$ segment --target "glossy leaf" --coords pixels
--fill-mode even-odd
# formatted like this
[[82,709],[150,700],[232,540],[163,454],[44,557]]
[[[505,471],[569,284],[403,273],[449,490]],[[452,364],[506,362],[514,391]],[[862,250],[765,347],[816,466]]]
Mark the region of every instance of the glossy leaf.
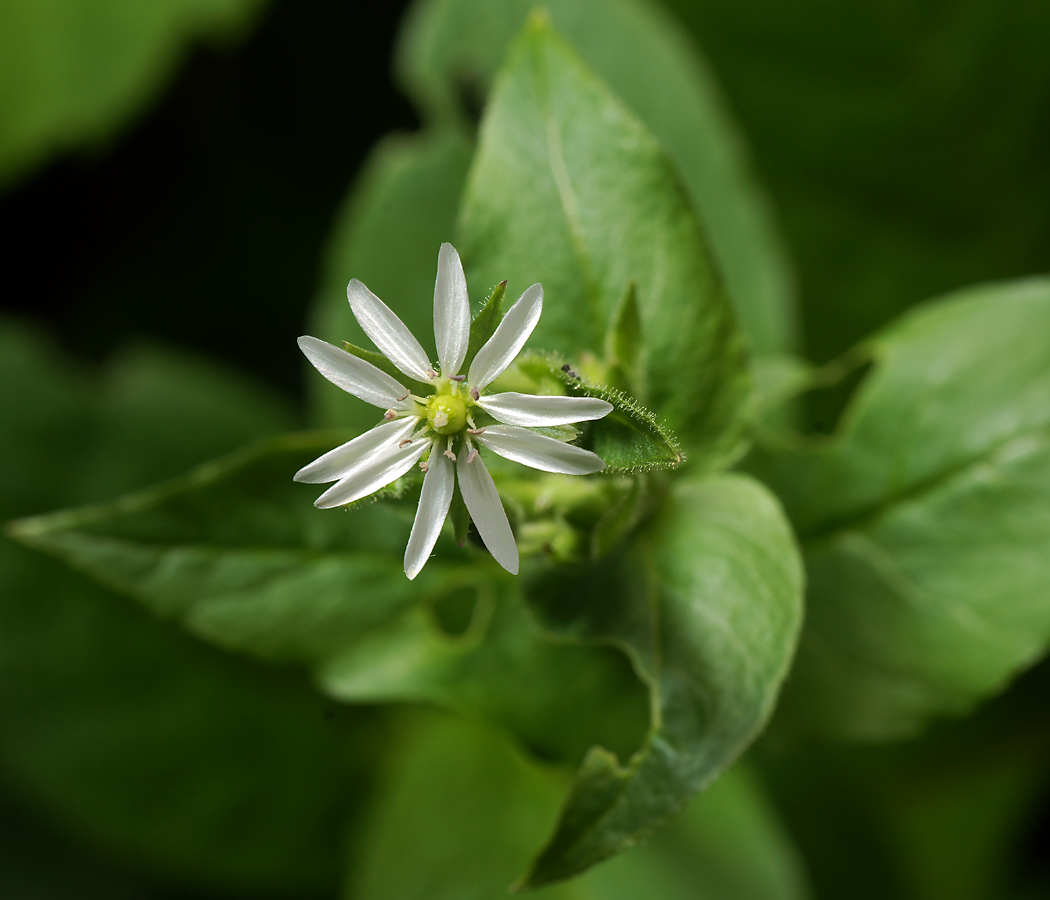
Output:
[[864,739],[897,737],[914,732],[933,715],[965,711],[1045,653],[1050,636],[1050,610],[1045,601],[1050,535],[1050,346],[1043,337],[1050,326],[1050,283],[1042,279],[968,290],[910,314],[865,345],[874,363],[831,439],[772,442],[756,456],[754,468],[780,494],[803,541],[810,583],[807,623],[794,676],[784,702],[784,725],[822,734]]
[[635,283],[647,361],[648,405],[678,433],[695,463],[713,463],[736,453],[740,441],[749,382],[744,368],[743,343],[703,240],[702,232],[681,190],[671,164],[652,134],[584,65],[541,17],[534,17],[512,49],[488,105],[461,212],[460,249],[470,280],[486,284],[507,277],[511,292],[535,281],[543,282],[546,300],[542,317],[529,345],[558,353],[601,352],[608,325],[630,283]]
[[6,0],[0,8],[0,187],[54,153],[106,139],[157,93],[178,64],[191,41],[203,35],[227,36],[242,30],[261,4],[260,0],[156,0],[147,4],[126,0]]
[[[753,179],[743,140],[726,109],[712,73],[678,25],[653,3],[637,0],[552,0],[543,4],[554,24],[587,63],[656,135],[681,174],[685,188],[709,235],[713,253],[726,277],[729,295],[756,354],[790,351],[795,337],[793,287],[787,258],[773,224],[769,201]],[[482,107],[507,48],[536,4],[528,0],[420,0],[410,12],[398,54],[398,71],[411,94],[434,122],[468,122]]]
[[754,482],[741,476],[724,475],[677,480],[654,524],[616,559],[578,575],[564,570],[536,580],[530,589],[530,601],[548,627],[573,638],[613,642],[627,649],[651,692],[652,729],[643,749],[629,760],[619,760],[602,747],[593,749],[581,767],[554,834],[528,874],[526,884],[537,885],[574,875],[637,842],[725,769],[760,730],[768,717],[792,656],[801,618],[802,570],[792,536],[775,500]]

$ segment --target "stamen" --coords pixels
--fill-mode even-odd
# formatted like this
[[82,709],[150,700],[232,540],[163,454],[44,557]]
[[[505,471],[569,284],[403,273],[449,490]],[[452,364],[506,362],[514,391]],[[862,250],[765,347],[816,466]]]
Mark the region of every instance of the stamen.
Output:
[[452,449],[454,438],[454,436],[449,435],[447,442],[447,448],[442,454],[447,457],[454,462],[458,459]]
[[468,434],[476,435],[481,434],[485,432],[485,428],[484,427],[480,428],[471,428],[466,430]]
[[402,402],[411,396],[411,391],[408,391],[404,396],[397,398],[397,402]]
[[402,440],[399,444],[399,449],[404,448],[404,447],[413,443],[413,440],[410,438]]
[[477,427],[470,414],[466,414],[466,421],[472,430]]
[[384,419],[387,421],[391,421],[397,418],[397,412],[392,409],[387,409],[384,414]]
[[419,463],[419,467],[422,472],[425,473],[429,470],[429,464],[427,460],[421,460]]
[[427,368],[426,374],[428,378],[433,379],[438,377],[438,373],[431,368]]
[[478,388],[471,388],[470,393],[469,391],[471,397],[474,401],[478,401],[480,396]]
[[477,456],[478,456],[478,452],[477,448],[471,448],[471,450],[467,460],[468,464],[472,463]]
[[462,382],[466,381],[466,375],[452,375],[454,376],[449,376],[451,381],[463,383]]

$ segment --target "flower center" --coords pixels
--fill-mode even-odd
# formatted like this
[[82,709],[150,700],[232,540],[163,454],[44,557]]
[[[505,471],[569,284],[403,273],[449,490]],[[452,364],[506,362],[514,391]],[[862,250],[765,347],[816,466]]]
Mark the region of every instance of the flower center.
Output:
[[465,427],[467,411],[466,403],[458,394],[444,393],[438,393],[427,400],[427,420],[429,425],[439,435],[451,435],[459,432]]

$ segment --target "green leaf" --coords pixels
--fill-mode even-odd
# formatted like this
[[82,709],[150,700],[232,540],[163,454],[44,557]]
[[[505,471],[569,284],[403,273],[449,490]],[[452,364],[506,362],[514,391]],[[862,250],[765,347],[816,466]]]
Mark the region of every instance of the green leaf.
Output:
[[[457,205],[471,157],[472,143],[452,130],[415,137],[392,137],[381,143],[373,152],[338,218],[328,247],[320,289],[311,310],[309,332],[336,345],[346,337],[361,345],[367,341],[352,315],[345,295],[349,279],[359,278],[400,316],[426,347],[433,332],[433,293],[439,244],[452,238]],[[313,423],[323,427],[343,427],[359,431],[374,425],[375,409],[329,384],[311,370],[307,382]]]
[[646,353],[650,406],[680,435],[695,462],[713,463],[735,454],[741,440],[748,387],[741,339],[699,229],[668,159],[647,129],[591,74],[542,19],[535,18],[511,52],[488,107],[461,212],[460,249],[470,279],[481,284],[507,277],[516,291],[538,281],[544,284],[546,303],[530,345],[559,353],[601,352],[608,323],[632,280],[637,286],[638,307]]
[[[768,200],[753,176],[743,140],[725,106],[709,68],[679,26],[654,4],[637,0],[549,0],[544,4],[557,28],[579,52],[585,63],[604,79],[658,138],[681,173],[690,201],[697,210],[726,279],[728,291],[756,355],[791,350],[795,337],[793,286],[787,256],[776,232]],[[397,67],[406,88],[432,121],[464,123],[480,108],[509,45],[536,4],[529,0],[509,0],[496,4],[482,0],[420,0],[409,15],[398,52]]]
[[[364,838],[352,856],[347,897],[363,900],[395,897],[399,900],[437,900],[468,897],[484,900],[506,897],[508,887],[553,817],[565,785],[563,773],[531,763],[505,738],[471,723],[417,714],[403,723],[402,751],[394,758],[363,825]],[[736,768],[645,845],[574,880],[536,890],[534,897],[568,900],[715,900],[801,900],[808,895],[797,858],[751,773]]]
[[[344,710],[328,722],[327,705],[298,675],[266,671],[202,645],[54,562],[0,538],[0,774],[27,807],[34,809],[84,854],[112,856],[193,893],[280,891],[300,895],[332,889],[341,851],[335,830],[363,781],[371,749],[356,737],[375,717]],[[0,519],[70,502],[83,502],[175,473],[207,456],[287,426],[288,413],[264,392],[215,367],[169,351],[139,349],[124,353],[98,374],[84,371],[30,328],[0,322]],[[35,849],[48,860],[47,873],[58,879],[61,852],[46,844]],[[91,894],[86,872],[61,896]],[[23,896],[15,886],[4,895]]]
[[779,493],[803,542],[809,576],[809,611],[796,668],[782,708],[784,727],[848,738],[891,738],[913,733],[933,715],[964,712],[980,699],[1001,689],[1013,675],[1045,654],[1050,637],[1050,610],[1045,601],[1050,523],[1050,347],[1043,337],[1050,323],[1050,281],[1034,280],[971,289],[915,312],[867,343],[865,350],[874,363],[832,438],[771,442],[755,456],[753,468]]
[[661,469],[674,469],[683,462],[684,456],[676,437],[654,414],[620,391],[607,386],[594,384],[578,374],[564,358],[549,354],[528,353],[519,358],[517,365],[522,372],[534,379],[543,387],[543,381],[552,382],[570,396],[597,397],[613,405],[614,411],[599,421],[578,425],[584,436],[577,442],[600,456],[606,463],[607,474],[635,474]]
[[637,842],[725,769],[760,730],[770,712],[793,652],[801,618],[801,566],[790,531],[774,499],[753,481],[741,476],[722,475],[676,481],[657,520],[613,563],[606,561],[581,575],[566,569],[540,578],[531,586],[530,601],[548,627],[566,636],[614,643],[627,649],[651,693],[652,729],[643,749],[624,763],[601,747],[593,749],[581,767],[554,834],[528,874],[525,884],[532,886],[572,876]]
[[[225,648],[268,660],[302,663],[313,669],[329,692],[343,700],[375,702],[423,700],[486,715],[514,730],[543,755],[576,762],[595,739],[606,741],[625,753],[637,748],[644,733],[646,698],[624,655],[613,649],[552,642],[529,618],[511,593],[496,603],[495,585],[514,584],[482,550],[458,550],[447,537],[439,543],[437,555],[413,582],[404,577],[403,558],[415,504],[377,501],[351,510],[319,511],[312,506],[317,486],[295,484],[290,477],[303,465],[340,442],[336,434],[315,433],[270,439],[169,483],[104,504],[14,522],[10,532],[24,543],[54,555],[106,585],[133,596],[162,617],[175,620],[193,634]],[[434,607],[461,593],[476,599],[475,623],[467,634],[450,636],[422,604]]]
[[0,187],[6,186],[54,153],[101,141],[120,128],[157,93],[174,71],[192,41],[204,35],[227,38],[243,31],[261,5],[260,0],[156,0],[144,4],[129,0],[47,0],[6,0],[0,8]]
[[293,483],[291,476],[303,465],[335,446],[345,434],[313,433],[275,438],[198,469],[184,477],[108,504],[61,512],[13,523],[9,531],[23,543],[56,555],[113,588],[134,595],[160,615],[181,621],[191,632],[227,647],[270,659],[309,662],[344,648],[347,642],[401,614],[429,590],[463,582],[461,576],[440,562],[427,567],[414,585],[404,576],[402,562],[408,524],[398,508],[378,503],[350,511],[318,512],[312,504],[317,488]]

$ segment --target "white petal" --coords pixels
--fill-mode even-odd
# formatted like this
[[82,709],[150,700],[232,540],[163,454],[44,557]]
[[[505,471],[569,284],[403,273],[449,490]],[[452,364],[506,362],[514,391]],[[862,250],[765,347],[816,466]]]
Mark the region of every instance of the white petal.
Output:
[[378,349],[401,371],[413,378],[426,382],[431,380],[427,373],[431,368],[431,364],[424,350],[408,328],[393,311],[356,278],[348,283],[347,294],[353,314],[362,328]]
[[494,418],[505,424],[534,427],[563,425],[602,418],[613,410],[613,406],[600,398],[532,395],[513,392],[506,392],[482,397],[477,403]]
[[407,388],[395,379],[371,364],[339,348],[311,336],[302,336],[297,339],[299,347],[310,362],[327,380],[364,401],[378,407],[408,410],[412,408],[414,402],[406,396],[409,392]]
[[414,579],[428,559],[439,536],[451,503],[455,482],[453,465],[450,459],[442,454],[439,448],[431,454],[404,560],[405,573],[410,580]]
[[429,441],[420,438],[402,448],[395,446],[384,453],[372,455],[319,497],[314,505],[319,508],[328,508],[346,505],[371,494],[401,477],[412,467],[429,446]]
[[467,462],[470,455],[466,452],[460,452],[457,461],[457,475],[464,502],[482,540],[496,561],[511,574],[518,574],[519,558],[516,543],[496,488],[480,456],[475,456],[473,462]]
[[434,294],[434,333],[442,375],[447,376],[457,375],[465,357],[469,341],[471,317],[467,286],[460,257],[454,247],[448,243],[443,243],[440,248]]
[[506,314],[492,336],[478,352],[470,366],[468,380],[471,387],[482,390],[505,370],[515,359],[530,336],[539,320],[542,310],[543,290],[541,284],[535,284],[528,288]]
[[594,473],[605,468],[605,462],[594,453],[564,442],[519,427],[508,425],[486,427],[482,433],[473,436],[474,440],[501,456],[534,468],[553,473],[580,475]]
[[386,455],[393,451],[401,441],[409,437],[418,423],[415,417],[410,416],[377,426],[354,439],[332,450],[300,469],[294,477],[295,481],[303,483],[329,483],[343,478],[353,469],[368,462],[375,455]]

